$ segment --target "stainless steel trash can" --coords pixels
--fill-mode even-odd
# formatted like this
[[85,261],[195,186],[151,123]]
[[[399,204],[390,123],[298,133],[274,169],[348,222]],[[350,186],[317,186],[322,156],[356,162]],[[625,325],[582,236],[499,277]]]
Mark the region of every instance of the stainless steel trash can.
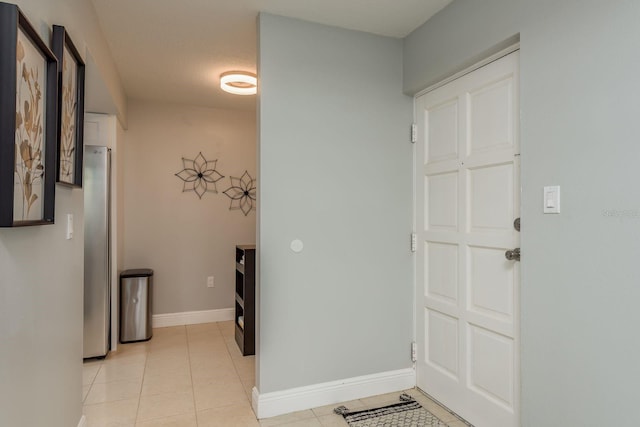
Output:
[[153,270],[149,269],[133,269],[123,271],[120,276],[120,342],[124,343],[149,340],[152,336],[152,311]]

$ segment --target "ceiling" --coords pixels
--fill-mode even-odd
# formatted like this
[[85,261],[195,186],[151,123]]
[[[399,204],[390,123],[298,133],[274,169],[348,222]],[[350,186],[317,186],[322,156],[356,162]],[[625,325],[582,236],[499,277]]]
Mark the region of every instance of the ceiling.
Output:
[[126,93],[129,99],[149,100],[211,107],[250,110],[255,109],[255,96],[238,96],[225,93],[219,87],[219,75],[226,71],[238,70],[256,73],[256,17],[260,11],[376,34],[400,38],[404,37],[453,0],[177,0],[93,0],[103,32],[109,44]]

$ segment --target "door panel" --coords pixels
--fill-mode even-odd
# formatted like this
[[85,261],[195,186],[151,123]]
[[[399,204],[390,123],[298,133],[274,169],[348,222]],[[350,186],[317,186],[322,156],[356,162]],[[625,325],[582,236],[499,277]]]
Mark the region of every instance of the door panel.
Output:
[[434,175],[426,177],[427,203],[428,209],[425,209],[428,218],[426,222],[429,230],[450,230],[455,231],[457,227],[458,213],[457,215],[458,174],[456,170],[456,172]]
[[477,326],[473,325],[470,328],[470,340],[469,351],[470,355],[469,384],[475,389],[477,393],[492,401],[496,401],[509,409],[513,408],[514,396],[513,383],[512,379],[514,375],[513,370],[514,344],[512,339]]
[[511,231],[514,217],[513,163],[508,164],[492,165],[475,169],[469,171],[469,194],[470,226],[472,232],[477,232],[497,230],[506,230]]
[[417,312],[417,329],[418,348],[417,377],[418,386],[477,427],[516,427],[519,423],[519,303],[519,263],[505,259],[505,251],[519,246],[519,235],[513,226],[514,219],[519,216],[520,191],[519,176],[518,105],[518,55],[517,51],[415,99],[418,136],[416,158],[416,219],[419,244],[416,264]]
[[514,279],[512,261],[506,261],[504,254],[505,250],[501,248],[474,247],[470,245],[469,250],[470,267],[468,277],[470,309],[482,314],[510,322],[512,321],[514,305],[513,297]]
[[469,95],[470,135],[469,154],[499,147],[513,145],[513,129],[511,116],[513,109],[513,83],[512,76],[508,75],[501,80],[481,89],[473,91]]
[[425,152],[425,164],[441,161],[448,159],[455,159],[458,155],[458,146],[457,123],[458,122],[457,99],[454,98],[441,105],[435,106],[426,111],[430,125],[429,130],[429,137],[430,143]]
[[426,318],[429,340],[428,345],[426,348],[427,360],[430,364],[455,380],[458,378],[458,356],[459,352],[458,347],[458,322],[455,318],[433,310],[427,310],[427,320]]
[[427,242],[425,265],[428,273],[427,288],[427,296],[438,299],[441,299],[448,303],[456,304],[458,299],[458,282],[457,278],[458,266],[458,246],[456,245],[447,243]]

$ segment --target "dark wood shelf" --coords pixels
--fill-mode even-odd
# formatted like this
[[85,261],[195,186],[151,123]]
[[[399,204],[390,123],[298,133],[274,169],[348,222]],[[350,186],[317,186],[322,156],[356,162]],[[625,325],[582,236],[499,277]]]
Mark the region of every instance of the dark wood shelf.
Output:
[[239,263],[240,262],[236,262],[236,271],[241,272],[239,273],[244,274],[244,265]]
[[236,293],[235,298],[236,302],[240,305],[241,308],[244,308],[244,302],[242,298],[237,294]]
[[242,354],[246,356],[255,354],[255,245],[238,245],[236,248],[236,280],[235,303],[235,339]]

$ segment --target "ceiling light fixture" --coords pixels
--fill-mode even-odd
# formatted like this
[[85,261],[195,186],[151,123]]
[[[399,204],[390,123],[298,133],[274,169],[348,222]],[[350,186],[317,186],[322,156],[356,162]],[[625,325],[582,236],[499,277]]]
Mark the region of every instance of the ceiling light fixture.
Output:
[[255,75],[244,72],[232,71],[224,73],[220,76],[220,85],[221,89],[229,93],[240,95],[254,95],[257,91],[257,79]]

